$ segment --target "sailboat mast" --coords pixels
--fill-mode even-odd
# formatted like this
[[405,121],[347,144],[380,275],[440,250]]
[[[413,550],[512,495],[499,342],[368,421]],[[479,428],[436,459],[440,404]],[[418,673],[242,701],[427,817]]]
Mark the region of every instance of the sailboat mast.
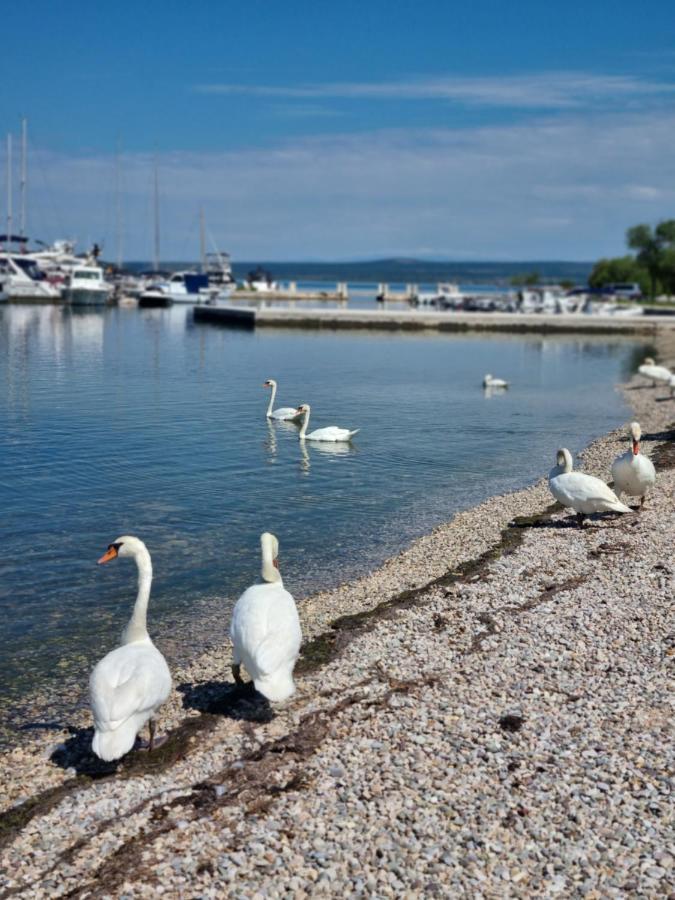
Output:
[[27,187],[27,118],[23,116],[21,133],[22,137],[21,152],[20,200],[20,237],[26,238],[26,226],[27,228],[26,215]]
[[154,177],[154,267],[155,271],[159,271],[160,261],[160,242],[159,201],[159,189],[157,156],[155,154]]
[[204,213],[203,208],[200,211],[200,248],[202,272],[204,273],[207,271],[206,258],[206,247],[205,228]]
[[6,248],[9,252],[11,245],[13,212],[12,203],[12,136],[10,132],[7,136],[7,203]]
[[118,137],[116,148],[115,185],[116,232],[117,254],[117,267],[120,271],[122,267],[123,252],[122,237],[122,217],[121,200],[120,141]]

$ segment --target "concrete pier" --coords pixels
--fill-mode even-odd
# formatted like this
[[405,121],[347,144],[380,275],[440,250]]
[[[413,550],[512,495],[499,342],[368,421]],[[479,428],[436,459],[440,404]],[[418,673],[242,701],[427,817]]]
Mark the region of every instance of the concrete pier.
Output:
[[427,330],[443,332],[487,332],[549,334],[586,334],[591,335],[614,334],[650,336],[663,329],[675,331],[675,319],[668,316],[647,316],[625,317],[610,316],[461,312],[450,311],[390,310],[310,309],[303,310],[270,308],[251,310],[223,306],[217,307],[199,306],[194,309],[195,321],[208,321],[241,327],[263,327],[342,330],[355,329],[419,332]]

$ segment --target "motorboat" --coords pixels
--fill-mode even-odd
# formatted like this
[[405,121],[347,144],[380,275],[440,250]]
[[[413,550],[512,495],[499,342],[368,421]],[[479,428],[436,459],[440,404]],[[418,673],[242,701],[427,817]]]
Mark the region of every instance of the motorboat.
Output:
[[231,259],[230,254],[222,251],[216,251],[204,254],[202,271],[208,276],[209,286],[217,288],[233,288],[237,285],[232,272]]
[[259,266],[256,269],[249,272],[247,277],[243,283],[243,290],[252,291],[259,293],[266,293],[278,290],[277,282],[273,280],[271,273]]
[[172,274],[165,280],[158,280],[147,285],[146,289],[141,293],[139,299],[143,298],[150,293],[157,296],[161,295],[168,296],[172,302],[179,303],[197,304],[210,303],[228,299],[230,295],[230,288],[226,285],[211,284],[208,273],[191,271],[179,271]]
[[454,283],[438,283],[436,291],[429,292],[418,292],[411,297],[409,301],[410,305],[415,308],[422,307],[432,307],[440,309],[458,309],[463,307],[465,299],[465,295],[459,290],[459,286]]
[[4,277],[5,290],[9,300],[42,301],[57,301],[61,299],[62,293],[61,284],[52,281],[40,268],[30,253],[24,253],[2,252],[0,256],[0,272]]
[[105,281],[102,267],[93,265],[81,265],[72,268],[67,274],[63,294],[64,300],[74,306],[99,306],[107,304],[111,297],[114,287]]

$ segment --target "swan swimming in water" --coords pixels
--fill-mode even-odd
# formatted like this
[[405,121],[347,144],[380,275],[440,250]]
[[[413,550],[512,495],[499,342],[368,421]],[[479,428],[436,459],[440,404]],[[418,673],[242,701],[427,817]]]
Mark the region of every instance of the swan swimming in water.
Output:
[[510,383],[500,378],[495,378],[490,374],[485,374],[483,381],[483,387],[486,388],[492,387],[493,388],[508,388]]
[[148,722],[150,734],[149,751],[155,747],[155,713],[170,695],[172,683],[169,668],[163,656],[150,639],[147,629],[147,610],[152,578],[152,567],[150,555],[144,543],[136,537],[124,535],[111,544],[107,551],[98,561],[101,565],[119,557],[131,557],[136,561],[138,572],[138,593],[131,618],[122,635],[122,645],[109,653],[95,666],[90,677],[90,696],[95,728],[92,749],[97,756],[106,761],[118,759],[132,749],[139,733]]
[[652,387],[656,387],[659,382],[670,384],[672,375],[669,369],[663,366],[656,365],[653,358],[647,357],[642,365],[638,366],[638,373],[652,381]]
[[278,540],[272,533],[264,532],[261,537],[263,584],[252,585],[239,598],[233,611],[230,633],[233,645],[232,673],[237,684],[243,684],[240,672],[242,662],[253,681],[256,689],[270,701],[277,702],[287,699],[294,693],[293,669],[299,653],[302,637],[299,619],[294,599],[284,587],[278,565]]
[[654,485],[656,476],[654,465],[649,458],[645,457],[640,451],[641,429],[639,423],[633,422],[630,426],[630,432],[632,444],[631,449],[618,457],[613,462],[611,471],[617,495],[625,494],[640,497],[640,507],[644,504],[645,496],[648,490]]
[[273,410],[277,389],[277,383],[274,379],[269,379],[264,382],[263,387],[269,387],[272,389],[269,403],[266,414],[267,419],[283,421],[297,421],[301,417],[297,409],[289,407],[284,407]]
[[315,430],[307,434],[307,430],[311,409],[309,404],[303,404],[297,408],[297,412],[303,416],[302,426],[299,435],[301,440],[306,439],[312,441],[335,442],[347,442],[358,433],[360,429],[350,430],[334,426],[330,426]]
[[549,488],[555,499],[564,507],[574,509],[577,514],[579,526],[583,527],[585,517],[590,514],[609,511],[624,513],[631,512],[630,508],[621,502],[605,482],[598,478],[582,473],[573,471],[572,455],[568,449],[562,448],[557,451],[556,465],[549,474]]

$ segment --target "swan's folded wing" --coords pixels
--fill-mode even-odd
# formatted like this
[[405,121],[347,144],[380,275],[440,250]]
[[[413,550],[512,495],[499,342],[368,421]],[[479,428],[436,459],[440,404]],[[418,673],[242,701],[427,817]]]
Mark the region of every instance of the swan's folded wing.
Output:
[[157,649],[143,648],[140,652],[130,653],[127,659],[117,660],[118,665],[95,669],[90,680],[90,688],[92,709],[96,723],[114,729],[136,714],[153,709],[161,704],[167,697],[171,687],[171,679],[165,661]]
[[618,498],[612,489],[603,481],[599,478],[581,473],[569,473],[564,476],[566,486],[577,500],[606,504],[608,508],[626,512],[630,510]]

